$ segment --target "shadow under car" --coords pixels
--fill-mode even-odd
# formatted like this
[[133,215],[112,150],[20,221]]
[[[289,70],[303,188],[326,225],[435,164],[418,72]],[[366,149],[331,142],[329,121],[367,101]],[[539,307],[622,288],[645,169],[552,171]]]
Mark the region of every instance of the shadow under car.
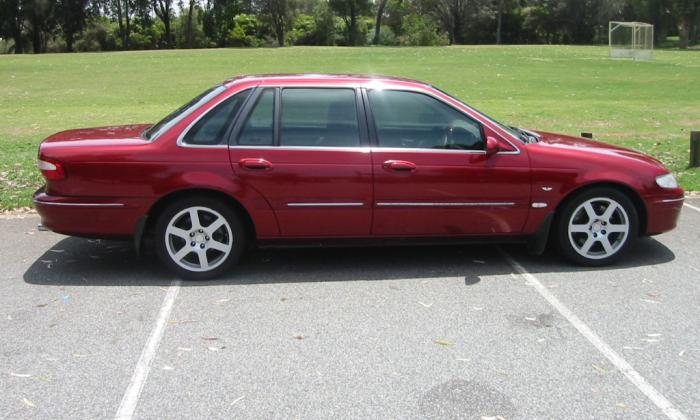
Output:
[[[513,273],[513,269],[498,251],[497,246],[450,245],[446,246],[409,246],[346,248],[325,248],[253,249],[244,254],[238,265],[219,279],[201,282],[183,282],[183,285],[288,283],[344,281],[375,281],[401,279],[463,277],[466,286],[478,283],[481,277]],[[167,286],[174,277],[162,267],[153,252],[138,257],[127,242],[96,240],[68,237],[58,242],[34,262],[23,275],[25,282],[38,285],[136,286],[146,285]],[[530,272],[561,272],[604,271],[668,263],[675,259],[674,252],[656,240],[648,237],[640,239],[618,263],[610,266],[592,268],[576,266],[568,263],[553,250],[549,249],[543,256],[530,257],[523,246],[509,245],[502,246],[509,254],[522,263],[526,263]]]

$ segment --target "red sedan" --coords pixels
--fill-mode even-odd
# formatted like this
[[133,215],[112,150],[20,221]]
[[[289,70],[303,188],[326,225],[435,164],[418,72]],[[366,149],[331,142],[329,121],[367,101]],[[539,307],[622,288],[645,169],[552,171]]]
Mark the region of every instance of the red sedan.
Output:
[[684,197],[673,176],[659,161],[638,152],[580,138],[506,126],[428,84],[399,78],[344,75],[267,75],[238,77],[211,88],[154,125],[133,125],[64,131],[48,137],[40,146],[38,163],[47,185],[35,194],[34,202],[45,227],[60,233],[85,237],[132,238],[138,251],[144,237],[152,237],[161,261],[183,278],[200,279],[216,277],[234,265],[247,245],[299,245],[393,243],[400,241],[428,242],[497,240],[526,242],[533,253],[540,253],[550,239],[570,261],[585,265],[603,265],[617,260],[638,236],[662,233],[675,227]]

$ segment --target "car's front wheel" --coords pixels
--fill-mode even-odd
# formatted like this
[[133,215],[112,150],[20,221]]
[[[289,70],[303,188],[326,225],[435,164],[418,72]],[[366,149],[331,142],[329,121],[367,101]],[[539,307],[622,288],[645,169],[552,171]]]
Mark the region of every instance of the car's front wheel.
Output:
[[609,188],[594,188],[580,194],[566,204],[562,209],[558,218],[557,231],[559,246],[565,256],[570,260],[578,264],[588,266],[600,266],[612,263],[621,257],[637,237],[638,229],[638,216],[634,205],[628,197],[620,191]]
[[208,197],[190,197],[172,203],[159,216],[156,227],[156,247],[158,255],[165,265],[180,277],[192,280],[203,280],[219,276],[237,262],[245,246],[245,231],[239,217],[235,211],[218,200]]

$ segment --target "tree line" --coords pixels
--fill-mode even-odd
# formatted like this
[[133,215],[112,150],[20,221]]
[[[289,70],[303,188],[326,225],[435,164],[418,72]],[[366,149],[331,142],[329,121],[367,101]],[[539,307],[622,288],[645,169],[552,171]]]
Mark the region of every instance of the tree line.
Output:
[[698,44],[700,37],[700,0],[0,0],[0,52],[27,53],[148,49],[282,46],[293,45],[430,45],[503,43],[516,44],[606,44],[609,20],[642,21],[655,25],[655,44],[663,45],[669,37],[676,37],[680,48]]

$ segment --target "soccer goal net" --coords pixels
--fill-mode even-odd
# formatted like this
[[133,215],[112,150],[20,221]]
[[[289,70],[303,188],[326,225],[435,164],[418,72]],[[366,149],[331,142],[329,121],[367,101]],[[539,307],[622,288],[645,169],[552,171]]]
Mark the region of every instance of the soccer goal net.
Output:
[[653,43],[654,38],[653,33],[654,25],[638,22],[621,22],[611,21],[609,24],[609,40],[610,56],[620,58],[632,58],[638,60],[648,60],[652,58]]

